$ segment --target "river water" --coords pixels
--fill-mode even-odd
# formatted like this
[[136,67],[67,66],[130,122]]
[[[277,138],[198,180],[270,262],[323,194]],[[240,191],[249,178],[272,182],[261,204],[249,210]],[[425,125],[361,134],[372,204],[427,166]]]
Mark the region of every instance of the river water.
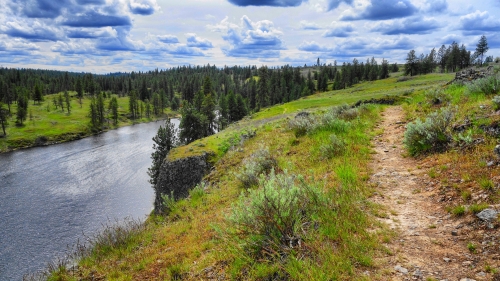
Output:
[[[78,240],[83,241],[84,235],[91,235],[102,229],[103,224],[110,222],[121,221],[126,218],[144,219],[152,210],[154,198],[154,192],[148,181],[147,169],[151,166],[152,140],[163,121],[139,124],[110,131],[102,134],[71,142],[44,147],[39,147],[0,154],[0,280],[21,280],[24,274],[44,269],[48,262],[64,255],[68,248],[75,244]],[[171,120],[178,127],[179,120]]]

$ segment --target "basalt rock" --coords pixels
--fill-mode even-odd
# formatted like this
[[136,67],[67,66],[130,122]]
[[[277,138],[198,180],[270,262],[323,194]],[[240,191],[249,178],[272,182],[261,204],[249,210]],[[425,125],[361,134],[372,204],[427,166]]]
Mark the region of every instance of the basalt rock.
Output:
[[173,195],[176,200],[187,197],[189,195],[189,191],[201,182],[202,178],[209,172],[212,167],[208,160],[210,155],[206,153],[201,155],[182,158],[173,161],[165,160],[162,165],[161,169],[155,189],[155,212],[160,212],[162,208],[162,195]]

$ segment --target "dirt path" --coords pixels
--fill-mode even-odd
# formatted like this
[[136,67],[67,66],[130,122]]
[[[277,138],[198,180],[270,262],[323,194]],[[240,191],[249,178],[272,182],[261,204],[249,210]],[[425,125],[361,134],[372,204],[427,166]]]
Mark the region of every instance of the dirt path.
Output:
[[449,215],[432,196],[435,192],[435,183],[419,166],[418,161],[410,157],[402,157],[405,152],[402,142],[405,128],[403,110],[399,105],[387,108],[383,114],[383,121],[377,126],[384,130],[383,134],[375,138],[373,144],[376,152],[371,167],[374,173],[369,181],[377,186],[377,194],[371,199],[385,207],[380,219],[389,225],[398,235],[387,245],[393,254],[386,259],[390,271],[389,280],[468,280],[492,280],[492,275],[484,272],[484,268],[477,266],[478,257],[467,249],[467,236],[462,223]]

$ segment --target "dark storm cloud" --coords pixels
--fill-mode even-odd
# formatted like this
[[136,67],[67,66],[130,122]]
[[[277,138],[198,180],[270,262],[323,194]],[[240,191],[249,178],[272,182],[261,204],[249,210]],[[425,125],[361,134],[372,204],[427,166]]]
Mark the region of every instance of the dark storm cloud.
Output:
[[407,17],[415,14],[419,10],[408,0],[401,0],[397,1],[391,0],[372,0],[370,4],[366,8],[366,9],[357,14],[351,15],[345,15],[340,19],[345,21],[356,20],[384,20]]
[[375,27],[370,31],[380,32],[385,35],[413,34],[428,34],[440,28],[440,24],[434,19],[428,19],[411,18],[400,21],[395,21],[391,23],[381,23]]

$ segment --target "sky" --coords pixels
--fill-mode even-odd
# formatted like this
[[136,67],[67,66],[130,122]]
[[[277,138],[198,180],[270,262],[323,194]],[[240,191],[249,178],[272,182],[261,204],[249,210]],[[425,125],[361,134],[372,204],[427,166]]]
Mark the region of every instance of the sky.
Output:
[[349,62],[356,58],[361,61],[374,57],[379,61],[385,59],[392,63],[404,63],[407,53],[413,49],[419,54],[429,53],[431,49],[450,44],[455,41],[474,51],[481,35],[486,35],[490,49],[486,55],[500,56],[500,0],[471,1],[467,0],[0,0],[0,67],[53,69],[67,71],[100,73],[142,71],[165,69],[182,65],[248,66],[313,65],[319,57],[321,64]]

